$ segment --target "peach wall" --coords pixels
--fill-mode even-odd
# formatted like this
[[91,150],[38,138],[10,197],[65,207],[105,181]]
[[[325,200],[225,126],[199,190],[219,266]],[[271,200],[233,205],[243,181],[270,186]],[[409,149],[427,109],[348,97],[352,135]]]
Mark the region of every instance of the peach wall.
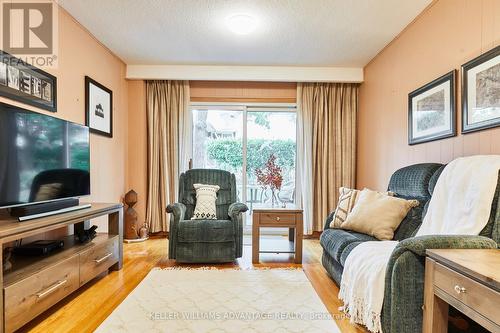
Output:
[[[125,189],[125,184],[127,172],[127,140],[128,112],[127,105],[128,83],[125,79],[125,73],[126,67],[124,63],[103,46],[65,11],[60,8],[59,13],[59,62],[57,70],[46,70],[56,76],[58,81],[57,83],[58,113],[53,113],[11,101],[0,97],[1,102],[18,105],[25,108],[81,124],[85,124],[85,109],[84,78],[86,74],[113,91],[113,135],[112,139],[91,133],[91,196],[82,199],[82,201],[105,202],[120,202]],[[105,230],[108,226],[103,218],[93,223],[98,223],[101,230]]]
[[[478,154],[500,154],[500,128],[463,135],[459,133],[457,137],[411,146],[407,145],[407,105],[408,93],[444,74],[453,69],[459,69],[462,64],[492,48],[500,43],[500,0],[438,0],[425,11],[365,67],[364,74],[365,80],[360,89],[357,186],[382,190],[386,188],[390,176],[396,169],[409,164],[424,162],[438,162],[445,163],[457,157]],[[458,91],[457,101],[458,133],[461,127],[461,112],[460,91]],[[460,78],[456,84],[460,88]]]

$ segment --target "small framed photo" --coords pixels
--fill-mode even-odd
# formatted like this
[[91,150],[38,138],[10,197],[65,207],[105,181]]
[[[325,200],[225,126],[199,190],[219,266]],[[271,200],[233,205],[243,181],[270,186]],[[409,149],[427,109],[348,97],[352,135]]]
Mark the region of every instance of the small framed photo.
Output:
[[85,97],[86,119],[86,125],[90,128],[91,132],[102,135],[107,136],[111,138],[113,135],[113,118],[112,91],[89,77],[85,76]]
[[456,72],[454,70],[417,89],[409,94],[408,103],[408,141],[409,145],[417,144],[436,140],[451,137],[456,135],[456,112],[455,89]]
[[40,79],[36,77],[32,77],[31,80],[32,91],[32,95],[38,98],[42,98],[41,89],[41,79]]
[[19,91],[19,71],[16,67],[8,65],[8,87],[17,91],[18,89]]
[[56,77],[21,60],[3,51],[0,51],[0,95],[16,101],[44,109],[53,112],[57,112],[57,102],[56,97],[57,81]]
[[462,66],[462,133],[467,133],[500,126],[500,46],[497,47],[468,62]]
[[20,90],[25,93],[27,94],[31,94],[31,75],[27,73],[24,71],[20,71],[20,77],[19,81],[20,85]]
[[7,86],[7,64],[0,62],[0,85],[5,86]]

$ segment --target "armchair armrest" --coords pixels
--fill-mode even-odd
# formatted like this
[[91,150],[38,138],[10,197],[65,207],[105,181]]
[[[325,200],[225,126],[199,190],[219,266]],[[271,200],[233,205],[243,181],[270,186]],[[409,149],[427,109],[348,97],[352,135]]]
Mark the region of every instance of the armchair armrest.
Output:
[[497,243],[493,240],[489,238],[481,236],[461,235],[430,235],[426,236],[422,236],[409,238],[402,241],[397,245],[395,252],[399,252],[401,250],[408,250],[420,256],[425,256],[425,251],[428,249],[482,249],[497,248]]
[[179,220],[183,220],[186,211],[186,207],[184,204],[180,203],[175,203],[173,204],[169,204],[166,209],[167,213],[171,213],[173,214],[175,219]]
[[171,213],[174,217],[170,219],[169,240],[169,251],[168,255],[170,259],[175,259],[176,257],[177,230],[177,227],[180,221],[184,220],[185,215],[186,211],[186,206],[181,203],[175,203],[173,204],[169,204],[166,209],[167,213]]
[[246,204],[235,202],[237,203],[232,203],[229,207],[228,212],[228,216],[232,219],[238,215],[238,214],[246,212],[248,209],[247,205],[244,205]]
[[235,232],[236,252],[236,257],[238,258],[242,256],[243,238],[243,218],[242,213],[247,212],[248,208],[245,204],[241,203],[232,203],[228,209],[228,215],[233,223]]

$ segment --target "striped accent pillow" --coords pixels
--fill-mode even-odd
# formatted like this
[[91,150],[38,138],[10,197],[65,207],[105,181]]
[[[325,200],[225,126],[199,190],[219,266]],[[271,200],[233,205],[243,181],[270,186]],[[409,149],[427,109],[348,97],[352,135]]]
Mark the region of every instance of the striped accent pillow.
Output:
[[340,228],[340,226],[347,218],[347,216],[351,211],[357,199],[357,197],[360,191],[358,190],[348,188],[344,187],[339,187],[339,198],[337,206],[332,220],[330,224],[330,228]]

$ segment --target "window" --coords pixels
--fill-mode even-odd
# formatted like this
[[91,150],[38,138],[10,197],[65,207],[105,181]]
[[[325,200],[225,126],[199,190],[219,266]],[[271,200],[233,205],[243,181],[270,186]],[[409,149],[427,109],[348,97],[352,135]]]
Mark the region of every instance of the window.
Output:
[[250,209],[247,214],[246,225],[251,226],[251,210],[256,207],[265,207],[271,205],[272,196],[269,188],[265,189],[257,182],[256,169],[263,168],[272,154],[276,157],[276,163],[282,170],[283,180],[281,189],[277,194],[280,204],[295,204],[296,125],[296,116],[295,107],[291,105],[274,105],[260,106],[250,105],[222,106],[192,105],[193,119],[193,168],[216,168],[230,171],[236,175],[238,190],[238,200],[246,202]]

